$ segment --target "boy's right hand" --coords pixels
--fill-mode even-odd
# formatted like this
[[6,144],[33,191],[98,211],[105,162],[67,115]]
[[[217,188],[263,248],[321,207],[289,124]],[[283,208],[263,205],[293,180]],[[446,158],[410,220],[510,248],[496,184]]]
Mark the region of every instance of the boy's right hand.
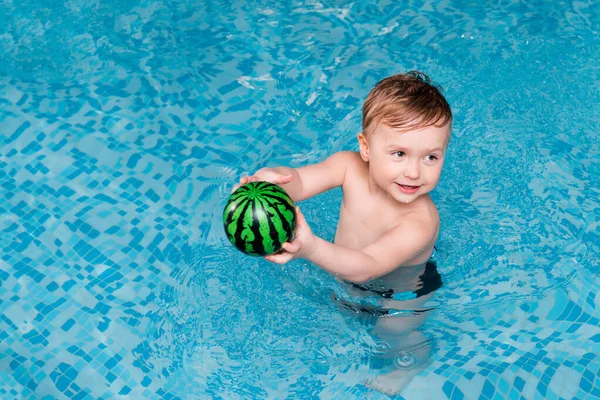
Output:
[[278,185],[285,184],[291,182],[294,176],[293,174],[284,174],[279,172],[272,168],[262,168],[256,172],[251,176],[246,176],[241,178],[238,185],[233,186],[232,193],[236,190],[241,186],[253,182],[260,181],[264,181]]

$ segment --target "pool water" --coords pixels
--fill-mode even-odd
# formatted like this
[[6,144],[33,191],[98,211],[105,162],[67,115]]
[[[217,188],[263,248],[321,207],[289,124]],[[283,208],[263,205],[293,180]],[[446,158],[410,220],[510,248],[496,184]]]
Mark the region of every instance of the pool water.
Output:
[[[428,304],[435,309],[421,329],[432,345],[431,362],[396,397],[411,399],[600,399],[600,275],[600,163],[600,3],[593,1],[523,1],[295,2],[74,0],[62,2],[2,0],[0,4],[0,299],[0,398],[5,399],[253,399],[265,398],[386,399],[362,383],[379,373],[371,338],[363,321],[340,312],[329,297],[341,287],[332,277],[301,259],[282,266],[240,254],[226,241],[220,215],[230,190],[239,177],[266,165],[302,165],[320,161],[336,150],[356,150],[362,103],[374,83],[388,75],[413,69],[423,70],[442,86],[455,114],[453,133],[441,181],[433,195],[440,212],[442,228],[435,258],[444,283]],[[342,192],[335,190],[302,202],[303,211],[314,232],[332,241]]]

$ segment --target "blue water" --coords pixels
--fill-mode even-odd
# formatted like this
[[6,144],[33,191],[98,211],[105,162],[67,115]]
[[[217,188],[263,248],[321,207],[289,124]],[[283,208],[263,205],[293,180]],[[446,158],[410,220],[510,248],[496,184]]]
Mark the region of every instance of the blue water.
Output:
[[[455,114],[453,135],[440,184],[434,194],[443,224],[436,257],[444,283],[430,303],[435,310],[421,330],[432,344],[431,364],[411,381],[398,399],[600,399],[600,282],[598,265],[600,258],[600,69],[600,3],[593,1],[490,1],[330,2],[126,1],[0,1],[0,356],[0,398],[5,399],[207,399],[291,398],[386,399],[361,383],[377,373],[370,336],[362,322],[341,312],[329,299],[339,283],[311,264],[297,260],[283,267],[241,255],[225,240],[220,211],[237,178],[268,164],[299,166],[324,159],[330,152],[355,148],[362,102],[374,83],[390,74],[419,68],[441,84]],[[336,190],[305,201],[302,208],[315,233],[332,241],[342,192]]]

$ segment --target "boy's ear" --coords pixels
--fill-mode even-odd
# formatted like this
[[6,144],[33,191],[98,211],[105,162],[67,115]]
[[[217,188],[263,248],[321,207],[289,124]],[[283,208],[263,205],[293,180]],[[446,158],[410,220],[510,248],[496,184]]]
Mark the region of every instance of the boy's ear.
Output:
[[368,146],[367,139],[363,132],[360,132],[357,137],[359,144],[360,155],[363,161],[368,162],[369,160],[369,151]]

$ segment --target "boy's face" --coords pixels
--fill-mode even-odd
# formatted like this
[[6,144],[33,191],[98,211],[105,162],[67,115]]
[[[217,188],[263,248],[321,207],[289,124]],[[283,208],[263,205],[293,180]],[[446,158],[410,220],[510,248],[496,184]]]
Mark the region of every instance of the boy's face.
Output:
[[370,181],[386,192],[398,202],[409,203],[432,190],[437,184],[441,173],[446,149],[450,134],[450,124],[440,127],[430,126],[413,130],[400,132],[397,128],[392,128],[380,123],[379,126],[367,136],[362,133],[358,135],[361,155],[364,161],[369,163]]

